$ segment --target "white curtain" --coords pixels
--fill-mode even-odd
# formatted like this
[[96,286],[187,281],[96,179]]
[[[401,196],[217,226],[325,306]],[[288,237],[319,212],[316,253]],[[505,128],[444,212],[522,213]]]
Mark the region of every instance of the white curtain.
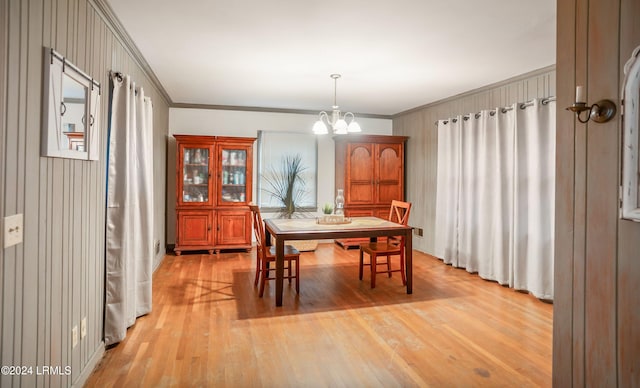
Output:
[[112,74],[113,84],[109,133],[106,232],[106,295],[105,318],[105,341],[107,345],[119,342],[126,337],[126,329],[135,323],[136,318],[151,311],[152,300],[153,226],[153,192],[152,149],[153,117],[151,99],[144,96],[143,88],[137,88],[128,76]]
[[516,146],[515,165],[516,171],[514,213],[514,255],[513,286],[517,289],[528,290],[538,297],[546,299],[553,299],[553,275],[555,188],[555,104],[543,105],[536,99],[533,106],[516,110]]
[[553,299],[553,244],[555,169],[555,103],[542,104],[538,99],[522,108],[520,104],[438,122],[438,157],[435,242],[435,255],[446,263],[478,273],[481,277],[530,292],[541,299]]
[[460,160],[461,152],[460,148],[461,124],[462,118],[459,116],[446,121],[442,120],[438,122],[438,148],[437,171],[437,182],[436,193],[437,197],[434,254],[448,264],[458,267],[458,207],[460,191]]

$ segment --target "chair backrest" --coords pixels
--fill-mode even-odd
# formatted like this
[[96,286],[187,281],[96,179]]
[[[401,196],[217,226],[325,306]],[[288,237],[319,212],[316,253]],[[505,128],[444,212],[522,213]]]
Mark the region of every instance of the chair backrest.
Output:
[[250,204],[249,206],[252,213],[254,234],[257,242],[258,255],[263,256],[266,243],[266,238],[264,228],[263,220],[262,220],[259,208],[257,205]]
[[395,200],[393,200],[391,206],[389,216],[389,221],[404,225],[406,226],[408,223],[409,216],[411,208],[411,203]]

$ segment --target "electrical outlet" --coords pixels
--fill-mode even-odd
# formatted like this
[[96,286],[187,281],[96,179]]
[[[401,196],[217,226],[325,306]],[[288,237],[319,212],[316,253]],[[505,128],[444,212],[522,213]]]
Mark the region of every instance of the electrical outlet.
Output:
[[423,229],[421,228],[417,228],[417,227],[413,229],[415,235],[418,236],[423,236]]
[[85,317],[81,320],[80,333],[80,338],[82,339],[86,337],[87,331],[87,318]]
[[8,216],[4,218],[4,249],[20,243],[23,241],[23,214],[17,214],[12,216]]
[[74,348],[77,346],[78,340],[78,329],[77,325],[73,327],[72,332],[72,348]]
[[155,253],[156,255],[159,254],[160,250],[160,242],[161,241],[157,240],[155,242]]

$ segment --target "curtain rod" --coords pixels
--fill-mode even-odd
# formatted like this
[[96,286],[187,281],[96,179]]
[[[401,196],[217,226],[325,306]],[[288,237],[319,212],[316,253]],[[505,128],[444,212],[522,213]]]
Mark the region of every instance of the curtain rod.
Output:
[[79,74],[91,82],[92,86],[97,86],[100,90],[100,83],[84,72],[72,63],[66,60],[66,58],[57,52],[51,47],[51,62],[53,65],[53,59],[55,58],[61,61],[63,65],[63,73],[66,66],[70,67]]
[[[512,110],[514,108],[511,106],[507,107],[497,108],[490,110],[490,115],[493,116],[499,111],[502,113],[505,113]],[[526,102],[517,104],[520,109],[525,109],[530,106],[533,106],[535,100],[531,100]],[[555,95],[550,97],[544,98],[540,101],[544,105],[548,104],[548,103],[556,101]],[[446,124],[450,121],[457,122],[457,118],[443,119],[444,124]],[[465,121],[471,118],[471,114],[466,114],[462,116]],[[473,114],[474,118],[477,119],[481,117],[481,112]],[[440,120],[438,120],[433,123],[437,125]]]

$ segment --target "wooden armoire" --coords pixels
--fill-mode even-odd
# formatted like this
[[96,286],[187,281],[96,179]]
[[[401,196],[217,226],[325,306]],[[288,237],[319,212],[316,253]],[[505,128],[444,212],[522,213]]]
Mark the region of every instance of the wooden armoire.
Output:
[[[334,136],[335,146],[335,190],[343,189],[345,198],[344,211],[346,216],[375,216],[384,219],[388,218],[390,207],[392,200],[404,200],[405,157],[404,152],[408,137],[402,136],[370,135],[357,135],[349,134]],[[336,242],[346,248],[357,246],[361,243],[363,239],[343,239]]]
[[252,201],[253,151],[254,138],[183,135],[174,135],[177,141],[176,186],[176,241],[174,251],[179,256],[183,251],[198,250],[208,250],[210,254],[225,249],[252,249],[252,219],[248,204]]

